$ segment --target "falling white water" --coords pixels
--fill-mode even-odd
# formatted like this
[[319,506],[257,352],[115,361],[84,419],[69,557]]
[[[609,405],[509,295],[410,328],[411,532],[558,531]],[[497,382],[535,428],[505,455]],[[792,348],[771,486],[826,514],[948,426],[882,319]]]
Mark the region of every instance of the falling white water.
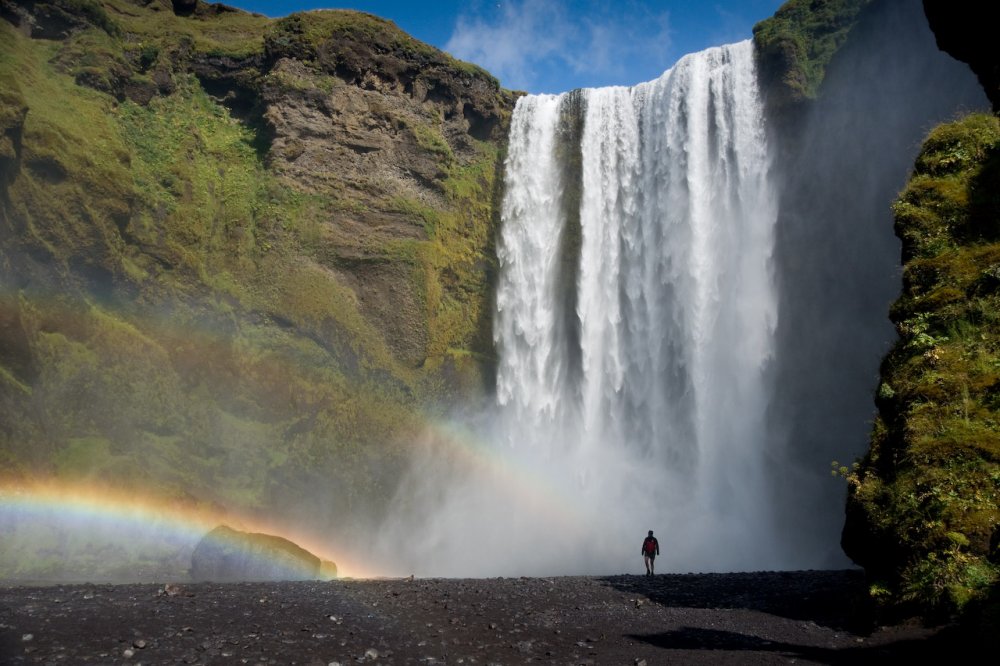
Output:
[[[437,575],[600,573],[642,570],[638,547],[650,528],[661,540],[660,571],[781,569],[786,542],[777,536],[767,497],[763,416],[768,401],[767,369],[772,353],[777,301],[770,266],[776,210],[751,41],[689,55],[657,80],[630,88],[608,88],[520,98],[514,113],[506,165],[495,336],[498,352],[497,411],[490,424],[470,427],[491,433],[475,446],[490,463],[456,467],[443,463],[439,443],[401,493],[412,513],[392,527],[396,539],[403,530],[412,571]],[[457,435],[459,449],[469,450],[469,437]],[[425,518],[416,529],[409,527],[416,513]]]

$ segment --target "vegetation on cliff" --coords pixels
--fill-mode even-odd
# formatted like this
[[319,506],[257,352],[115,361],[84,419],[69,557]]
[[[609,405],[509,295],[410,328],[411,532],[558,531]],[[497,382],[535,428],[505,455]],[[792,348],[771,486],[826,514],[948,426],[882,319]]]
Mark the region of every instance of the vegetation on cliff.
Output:
[[852,470],[842,469],[849,482],[848,514],[843,539],[844,550],[872,576],[874,593],[947,613],[969,608],[995,594],[1000,576],[1000,271],[1000,123],[994,116],[978,114],[935,128],[924,143],[909,182],[893,206],[897,234],[903,242],[903,292],[890,313],[901,337],[884,360],[876,399],[878,411],[868,455]]
[[497,171],[511,99],[488,74],[408,37],[387,21],[355,12],[311,12],[276,20],[203,3],[183,17],[163,0],[53,0],[0,7],[0,462],[4,476],[86,479],[211,505],[289,516],[306,504],[314,526],[344,525],[344,515],[377,514],[405,460],[407,444],[424,427],[425,419],[457,394],[480,394],[490,373],[489,305]]
[[828,63],[846,39],[860,12],[872,0],[789,0],[780,7],[774,16],[756,24],[753,29],[754,40],[760,64],[762,84],[768,95],[768,104],[772,111],[816,97]]

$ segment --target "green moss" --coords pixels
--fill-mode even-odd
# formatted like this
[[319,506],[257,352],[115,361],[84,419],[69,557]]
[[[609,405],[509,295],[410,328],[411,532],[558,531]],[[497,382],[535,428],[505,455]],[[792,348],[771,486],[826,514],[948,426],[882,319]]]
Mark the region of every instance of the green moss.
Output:
[[775,84],[783,86],[787,96],[794,100],[814,98],[825,75],[826,67],[833,55],[845,41],[859,13],[872,0],[789,0],[770,18],[756,24],[753,29],[754,40],[768,87]]
[[1000,142],[1000,120],[991,116],[975,115],[934,129],[923,146],[910,181],[894,206],[897,232],[904,241],[904,292],[891,311],[901,337],[882,365],[882,385],[893,389],[877,394],[880,414],[868,454],[850,478],[848,534],[857,530],[868,536],[849,543],[849,553],[875,576],[887,581],[897,602],[911,602],[928,612],[957,613],[986,599],[1000,578],[1000,572],[988,548],[1000,520],[1000,325],[1000,282],[991,275],[1000,257],[1000,243],[995,242],[993,213],[975,203],[975,188],[1000,188],[992,163]]
[[178,53],[178,45],[194,54],[242,59],[263,53],[263,34],[273,19],[240,11],[198,14],[190,17],[177,16],[171,11],[141,11],[129,0],[104,0],[103,4],[113,10],[121,29],[130,36],[129,44],[148,54],[154,48],[161,56]]

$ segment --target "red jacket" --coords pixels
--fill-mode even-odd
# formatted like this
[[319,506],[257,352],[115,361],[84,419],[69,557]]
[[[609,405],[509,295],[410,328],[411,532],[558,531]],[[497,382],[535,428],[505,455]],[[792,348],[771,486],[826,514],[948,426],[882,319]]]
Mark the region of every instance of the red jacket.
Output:
[[652,536],[647,536],[644,541],[642,547],[641,554],[645,555],[648,554],[654,554],[659,555],[659,548],[657,539]]

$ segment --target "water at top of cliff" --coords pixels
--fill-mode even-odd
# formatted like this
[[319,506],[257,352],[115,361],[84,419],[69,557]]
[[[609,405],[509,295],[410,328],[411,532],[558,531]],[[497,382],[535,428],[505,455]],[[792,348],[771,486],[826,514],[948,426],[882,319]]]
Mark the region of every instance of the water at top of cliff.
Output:
[[776,301],[769,265],[776,211],[751,41],[688,55],[658,79],[629,88],[617,87],[520,98],[514,113],[506,163],[495,337],[499,358],[496,413],[470,428],[490,434],[475,442],[470,435],[454,434],[456,448],[477,451],[476,464],[441,462],[455,458],[432,454],[404,491],[408,505],[435,517],[413,534],[411,515],[389,530],[403,532],[419,573],[437,575],[530,574],[603,572],[627,569],[648,529],[659,530],[673,570],[749,569],[783,564],[766,507],[762,419],[767,398],[766,373],[772,351]]

